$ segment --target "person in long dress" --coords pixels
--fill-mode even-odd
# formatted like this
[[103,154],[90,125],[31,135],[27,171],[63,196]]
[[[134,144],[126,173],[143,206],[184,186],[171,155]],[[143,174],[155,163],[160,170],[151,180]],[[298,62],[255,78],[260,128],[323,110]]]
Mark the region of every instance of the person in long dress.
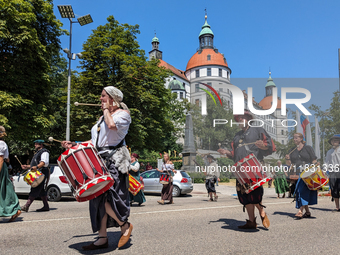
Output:
[[275,175],[274,180],[275,191],[277,195],[277,198],[280,198],[280,194],[284,194],[282,196],[283,199],[285,197],[285,193],[289,191],[289,186],[287,180],[287,173],[286,173],[284,168],[288,168],[288,166],[282,166],[282,162],[279,160],[277,161],[278,171],[275,171]]
[[9,177],[7,165],[4,161],[9,158],[9,153],[7,144],[4,141],[4,137],[7,135],[4,127],[0,125],[0,217],[10,217],[9,222],[15,221],[21,213],[21,209],[19,203],[19,201],[14,189],[12,182]]
[[165,204],[165,200],[169,200],[168,204],[174,204],[173,199],[173,194],[172,196],[173,188],[173,182],[171,176],[172,178],[173,173],[177,173],[176,172],[174,169],[174,164],[170,160],[169,155],[168,153],[164,153],[163,158],[162,170],[161,170],[157,168],[155,169],[163,174],[166,174],[170,176],[169,179],[170,180],[168,184],[163,184],[163,187],[161,193],[161,200],[157,201],[158,203],[163,205]]
[[[122,247],[129,241],[133,226],[128,220],[130,213],[130,209],[128,185],[129,185],[128,174],[131,162],[129,152],[126,146],[125,140],[131,121],[129,109],[123,101],[123,93],[117,88],[113,86],[108,86],[103,89],[100,99],[102,104],[103,116],[100,117],[97,123],[91,128],[91,140],[87,141],[92,143],[96,148],[101,156],[105,161],[109,172],[114,179],[114,184],[109,190],[89,202],[91,223],[93,232],[98,232],[98,240],[86,246],[81,247],[85,250],[92,250],[108,248],[107,228],[114,227],[120,227],[121,231],[121,235],[118,244],[118,248]],[[68,141],[63,141],[62,146],[67,149],[71,148],[76,143]]]
[[[303,139],[303,135],[300,133],[295,133],[293,137],[296,147],[292,148],[289,152],[285,157],[289,164],[293,164],[294,170],[296,170],[299,175],[305,167],[311,164],[317,164],[317,158],[314,151],[312,147],[308,145],[305,145],[305,141]],[[296,203],[296,207],[300,211],[294,216],[299,219],[303,218],[307,218],[311,217],[311,213],[309,209],[309,205],[313,205],[317,204],[317,190],[310,190],[302,179],[299,177],[295,187]],[[305,213],[302,212],[305,210]]]
[[[138,161],[139,157],[139,155],[135,153],[132,153],[131,156],[131,169],[129,172],[129,174],[133,176],[138,182],[141,182],[140,175],[140,165]],[[134,196],[130,191],[130,204],[132,204],[134,202],[138,203],[139,206],[146,201],[143,190],[141,190]]]

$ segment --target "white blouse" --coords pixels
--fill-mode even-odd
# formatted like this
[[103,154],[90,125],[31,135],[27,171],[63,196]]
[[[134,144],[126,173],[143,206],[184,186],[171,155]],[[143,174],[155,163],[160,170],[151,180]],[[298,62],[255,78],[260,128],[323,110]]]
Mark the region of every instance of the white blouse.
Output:
[[174,170],[174,164],[164,164],[163,162],[162,168],[163,172],[165,170],[170,171]]
[[4,141],[0,140],[0,156],[3,156],[5,160],[6,159],[9,157],[9,153],[7,144]]
[[[130,114],[123,110],[119,110],[117,111],[111,115],[115,124],[117,128],[117,130],[112,130],[108,128],[108,127],[104,120],[100,125],[100,129],[98,141],[98,147],[115,146],[119,144],[125,137],[128,132],[129,126],[131,122],[131,119]],[[97,130],[98,123],[100,122],[103,117],[103,115],[93,127],[92,126],[91,133],[91,141],[94,146],[97,146],[96,143],[98,131]],[[104,154],[105,151],[100,152]]]

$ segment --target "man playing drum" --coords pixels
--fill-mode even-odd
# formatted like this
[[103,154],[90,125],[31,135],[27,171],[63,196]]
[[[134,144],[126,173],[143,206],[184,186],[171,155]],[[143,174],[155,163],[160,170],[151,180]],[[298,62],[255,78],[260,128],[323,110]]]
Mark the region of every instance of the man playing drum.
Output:
[[35,210],[39,212],[49,211],[49,207],[46,188],[47,186],[50,174],[50,171],[48,167],[49,163],[49,152],[44,146],[44,140],[39,139],[34,141],[35,148],[37,151],[33,157],[30,165],[23,165],[21,166],[23,170],[31,169],[32,172],[36,172],[38,169],[45,176],[43,181],[36,187],[31,187],[31,190],[29,194],[29,197],[25,205],[21,207],[22,211],[28,212],[30,206],[37,197],[41,197],[44,206],[40,209]]
[[[253,117],[251,113],[247,110],[245,110],[244,115],[234,115],[234,119],[238,122],[239,126],[242,130],[237,133],[236,134],[231,145],[233,150],[220,149],[217,151],[221,154],[225,154],[230,158],[237,162],[252,153],[256,156],[259,161],[263,161],[264,156],[272,154],[275,150],[275,146],[272,140],[266,131],[261,127],[251,127],[248,123]],[[262,221],[262,223],[265,228],[269,228],[270,222],[264,210],[264,206],[261,204],[263,195],[263,187],[261,186],[252,191],[247,194],[243,186],[242,186],[237,179],[236,186],[239,202],[246,208],[248,214],[249,220],[246,220],[246,224],[238,227],[241,229],[256,229],[257,227],[255,215],[255,206],[259,211]]]
[[332,150],[331,148],[327,153],[326,158],[326,166],[329,172],[329,183],[331,191],[332,198],[334,199],[336,207],[336,211],[340,211],[339,205],[340,181],[340,145],[339,147],[340,141],[340,134],[335,134],[329,141],[329,142],[332,146]]
[[[91,223],[93,232],[98,232],[98,240],[86,246],[81,247],[85,250],[94,250],[108,248],[107,227],[121,227],[121,236],[118,244],[118,248],[123,247],[129,240],[133,228],[132,224],[127,221],[130,214],[129,194],[128,187],[129,185],[128,172],[130,168],[130,155],[125,143],[125,139],[131,122],[130,112],[123,100],[123,94],[120,90],[113,86],[108,86],[103,89],[100,99],[102,104],[103,116],[100,117],[97,123],[91,128],[91,139],[85,143],[91,143],[97,148],[98,152],[105,161],[109,172],[114,180],[113,186],[103,194],[91,200],[89,202]],[[75,145],[69,141],[63,141],[62,146],[68,150]]]

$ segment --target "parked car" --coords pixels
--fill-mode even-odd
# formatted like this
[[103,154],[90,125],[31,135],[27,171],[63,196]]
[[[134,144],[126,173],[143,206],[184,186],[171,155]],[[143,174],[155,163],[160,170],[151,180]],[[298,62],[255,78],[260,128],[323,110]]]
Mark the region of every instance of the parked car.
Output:
[[[173,196],[177,197],[178,196],[192,192],[193,188],[193,186],[192,181],[190,177],[185,171],[181,170],[177,170],[176,174],[174,174],[173,179]],[[143,172],[141,175],[142,179],[143,177],[144,185],[144,192],[147,193],[155,193],[160,194],[163,186],[163,184],[159,183],[160,173],[160,172],[154,169]]]
[[[60,200],[62,196],[67,196],[72,195],[72,192],[66,178],[63,174],[58,165],[50,165],[50,173],[51,171],[50,179],[48,184],[47,191],[48,200],[54,202],[58,201]],[[31,187],[31,186],[27,184],[24,180],[24,176],[13,176],[13,183],[15,190],[16,194],[24,195],[28,195],[30,191]]]

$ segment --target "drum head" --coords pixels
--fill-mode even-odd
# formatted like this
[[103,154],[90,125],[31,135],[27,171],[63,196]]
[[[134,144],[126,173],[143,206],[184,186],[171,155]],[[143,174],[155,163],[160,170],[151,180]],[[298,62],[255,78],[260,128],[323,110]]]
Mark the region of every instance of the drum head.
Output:
[[45,177],[45,176],[43,173],[42,175],[36,178],[33,182],[31,186],[34,188],[38,186],[38,185],[42,183]]
[[307,168],[301,173],[300,177],[303,178],[301,179],[307,178],[312,175],[316,172],[318,171],[318,167],[316,166],[311,166]]
[[80,187],[75,193],[75,197],[79,203],[80,202],[87,201],[99,196],[100,195],[107,191],[114,183],[114,179],[109,175],[104,175],[93,180]]

